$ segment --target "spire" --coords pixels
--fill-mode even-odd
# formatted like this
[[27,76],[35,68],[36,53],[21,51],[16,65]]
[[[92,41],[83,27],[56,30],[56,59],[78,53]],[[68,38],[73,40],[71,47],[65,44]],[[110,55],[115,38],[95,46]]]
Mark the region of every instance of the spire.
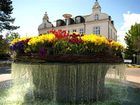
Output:
[[51,22],[49,22],[49,18],[47,13],[46,11],[43,17],[43,21],[42,24],[40,24],[38,28],[40,30],[41,29],[54,27],[53,26]]
[[95,2],[92,9],[93,12],[98,12],[96,11],[101,12],[101,7],[98,1],[99,0],[95,0]]
[[49,20],[49,18],[47,12],[45,12],[43,19],[44,20]]
[[98,0],[96,0],[94,5],[93,6],[94,9],[98,8],[102,8],[101,7],[99,4]]

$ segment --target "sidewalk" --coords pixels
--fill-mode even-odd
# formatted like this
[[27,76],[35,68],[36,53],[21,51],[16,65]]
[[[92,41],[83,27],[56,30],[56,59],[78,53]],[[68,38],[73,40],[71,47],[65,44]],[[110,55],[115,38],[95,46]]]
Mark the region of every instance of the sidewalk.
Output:
[[1,74],[0,77],[0,82],[6,81],[11,79],[11,74]]
[[8,63],[4,61],[0,61],[1,66],[0,67],[0,88],[5,88],[10,86],[11,84],[11,67],[8,65],[10,65],[8,61]]
[[127,77],[126,75],[126,80],[132,82],[139,83],[140,85],[140,68],[127,68],[126,73]]

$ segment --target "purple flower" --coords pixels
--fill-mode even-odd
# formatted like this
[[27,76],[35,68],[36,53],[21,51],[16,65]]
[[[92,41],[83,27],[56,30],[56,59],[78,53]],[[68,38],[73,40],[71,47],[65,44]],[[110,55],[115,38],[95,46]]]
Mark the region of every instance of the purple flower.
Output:
[[41,47],[39,50],[39,54],[41,57],[45,57],[46,55],[46,51],[44,47]]
[[11,46],[10,47],[11,50],[16,50],[16,49],[15,45]]
[[23,49],[24,45],[22,42],[18,42],[16,45],[16,48],[21,49]]
[[24,44],[21,42],[19,42],[17,43],[12,46],[10,46],[10,49],[13,50],[23,50],[24,48]]

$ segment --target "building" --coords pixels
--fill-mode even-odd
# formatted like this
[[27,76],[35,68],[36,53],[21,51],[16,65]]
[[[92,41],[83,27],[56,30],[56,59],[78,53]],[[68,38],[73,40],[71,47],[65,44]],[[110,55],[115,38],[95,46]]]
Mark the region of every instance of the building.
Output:
[[114,22],[108,14],[104,13],[102,13],[100,4],[99,4],[98,0],[96,0],[92,8],[92,13],[89,15],[84,16],[80,16],[72,17],[72,15],[70,14],[65,14],[63,15],[64,19],[58,19],[56,22],[56,26],[53,25],[49,20],[47,13],[44,15],[42,24],[38,27],[39,34],[43,34],[48,32],[47,31],[52,29],[59,30],[57,29],[67,30],[69,32],[79,32],[80,34],[85,33],[85,34],[89,34],[93,33],[99,35],[103,35],[110,39],[118,40],[117,39],[117,31],[114,25]]

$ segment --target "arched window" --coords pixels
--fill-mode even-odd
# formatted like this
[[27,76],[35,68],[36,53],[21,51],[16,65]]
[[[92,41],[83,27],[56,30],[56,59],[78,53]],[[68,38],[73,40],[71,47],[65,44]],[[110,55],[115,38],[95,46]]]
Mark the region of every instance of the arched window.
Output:
[[95,18],[94,16],[95,20],[99,20],[99,15],[97,14],[95,14]]

